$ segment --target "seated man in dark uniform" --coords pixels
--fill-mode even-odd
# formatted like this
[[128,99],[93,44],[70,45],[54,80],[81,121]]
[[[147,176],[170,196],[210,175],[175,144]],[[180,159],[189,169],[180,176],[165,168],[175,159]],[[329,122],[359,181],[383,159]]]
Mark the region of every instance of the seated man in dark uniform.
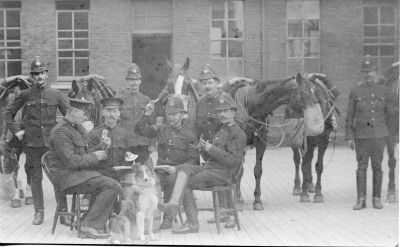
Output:
[[[175,184],[170,201],[166,204],[159,204],[159,208],[165,213],[174,217],[177,212],[182,194],[184,194],[183,199],[183,204],[188,220],[181,228],[173,231],[173,233],[178,234],[194,233],[199,232],[198,209],[194,199],[192,189],[208,188],[218,186],[224,186],[231,183],[235,172],[241,165],[244,158],[246,143],[246,136],[244,132],[235,122],[234,117],[237,109],[231,96],[223,92],[219,97],[219,103],[216,107],[222,126],[215,135],[212,144],[200,139],[199,144],[200,148],[210,156],[205,166],[194,166],[190,164],[185,164],[175,167],[177,174]],[[229,228],[235,226],[228,225]]]
[[[170,172],[173,168],[175,166],[183,164],[190,164],[194,166],[199,166],[199,153],[198,149],[194,147],[198,142],[194,134],[187,126],[182,123],[184,111],[185,112],[182,100],[178,97],[173,96],[169,96],[168,101],[166,106],[167,124],[156,125],[152,125],[150,117],[154,109],[154,104],[149,104],[144,117],[136,124],[135,131],[139,134],[152,138],[156,137],[158,142],[158,155],[157,166],[163,165],[170,169],[165,171],[164,173],[159,173],[159,177],[164,195],[164,200],[165,202],[169,201],[171,194],[173,185],[175,181],[175,174]],[[160,227],[160,229],[172,228],[172,218],[164,214],[163,221]]]
[[118,123],[121,114],[120,107],[123,103],[122,99],[112,97],[102,99],[101,103],[103,107],[102,111],[102,115],[104,118],[104,123],[91,130],[88,135],[88,142],[89,150],[93,151],[102,150],[106,150],[107,154],[107,159],[100,161],[95,170],[105,176],[108,176],[117,180],[119,179],[116,172],[111,167],[123,165],[125,153],[126,153],[129,140],[129,134],[127,130],[121,127]]
[[56,186],[55,190],[66,193],[76,192],[90,194],[95,200],[83,221],[78,235],[79,237],[100,238],[108,238],[108,234],[100,232],[104,227],[109,217],[114,203],[122,189],[118,182],[95,171],[97,163],[102,160],[106,159],[107,156],[104,150],[92,152],[88,152],[87,133],[81,123],[86,121],[91,103],[86,101],[74,99],[70,99],[70,108],[67,109],[67,114],[52,130],[50,135],[49,150],[49,169],[56,182]]

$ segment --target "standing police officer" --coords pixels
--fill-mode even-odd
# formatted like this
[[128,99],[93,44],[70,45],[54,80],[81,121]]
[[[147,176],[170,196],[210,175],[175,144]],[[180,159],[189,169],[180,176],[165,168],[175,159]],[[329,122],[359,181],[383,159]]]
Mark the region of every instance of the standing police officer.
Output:
[[149,160],[149,151],[150,139],[146,137],[139,135],[135,133],[134,129],[137,123],[142,117],[145,111],[145,106],[149,103],[150,99],[148,96],[144,95],[140,92],[140,88],[142,76],[139,67],[133,62],[128,68],[127,74],[125,78],[129,86],[118,95],[123,101],[125,104],[120,107],[121,111],[121,126],[127,130],[129,135],[128,150],[129,151],[139,156],[136,161],[143,163]]
[[[23,139],[26,158],[25,170],[30,180],[34,202],[35,214],[33,222],[34,225],[39,225],[43,223],[44,213],[44,208],[42,182],[41,156],[48,150],[49,144],[50,131],[56,124],[57,107],[64,116],[65,116],[68,103],[60,91],[51,88],[47,82],[48,76],[48,70],[45,64],[40,59],[38,55],[31,65],[30,79],[33,83],[32,87],[20,93],[15,99],[7,108],[4,116],[7,124],[7,128],[20,140]],[[15,121],[14,118],[16,114],[23,106],[23,112],[22,112],[24,128],[22,130]]]
[[381,165],[385,143],[385,137],[389,135],[387,126],[395,112],[394,107],[394,95],[384,86],[377,83],[379,78],[376,65],[369,55],[363,58],[361,66],[361,70],[363,77],[363,82],[351,90],[348,103],[346,125],[346,140],[351,148],[356,150],[356,156],[358,164],[358,168],[356,172],[357,186],[357,193],[358,199],[356,204],[352,209],[359,210],[366,207],[366,175],[369,157],[371,160],[371,164],[373,172],[373,208],[380,209],[383,207],[380,201],[382,180],[382,172]]

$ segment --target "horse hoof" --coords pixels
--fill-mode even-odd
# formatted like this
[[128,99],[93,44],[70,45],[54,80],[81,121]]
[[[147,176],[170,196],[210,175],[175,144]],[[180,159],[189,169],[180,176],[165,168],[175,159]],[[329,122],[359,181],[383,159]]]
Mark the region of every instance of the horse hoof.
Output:
[[313,183],[309,183],[308,186],[308,192],[311,193],[315,193],[315,185]]
[[322,194],[315,194],[314,199],[314,203],[323,203],[324,202],[324,198],[323,198]]
[[264,210],[264,208],[261,202],[254,202],[253,205],[253,210],[258,210],[259,211]]
[[295,186],[293,189],[292,195],[297,196],[301,194],[301,189],[302,188]]
[[11,202],[11,207],[13,208],[17,208],[21,207],[21,200],[19,199],[12,199]]
[[395,192],[388,192],[387,197],[387,202],[389,203],[393,203],[397,202],[396,197],[396,196]]
[[300,202],[311,202],[310,198],[309,198],[308,194],[300,194]]

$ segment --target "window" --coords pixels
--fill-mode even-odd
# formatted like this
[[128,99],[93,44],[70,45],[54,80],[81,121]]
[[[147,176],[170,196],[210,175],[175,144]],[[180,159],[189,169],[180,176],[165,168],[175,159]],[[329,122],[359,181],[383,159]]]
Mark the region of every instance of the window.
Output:
[[133,33],[172,33],[172,0],[133,0],[132,4],[133,28]]
[[77,1],[59,1],[57,6],[57,63],[59,80],[66,77],[84,76],[89,74],[89,10],[88,12],[89,4],[83,0],[81,4],[77,5]]
[[287,74],[293,74],[299,72],[303,73],[320,72],[320,7],[319,0],[288,0],[287,3]]
[[[0,78],[5,78],[10,76],[17,75],[21,74],[21,43],[20,20],[20,8],[8,6],[3,3],[0,7]],[[15,2],[11,5],[14,6]]]
[[243,76],[243,41],[244,37],[243,18],[243,1],[223,0],[212,0],[211,5],[211,65],[217,75],[222,77],[227,76]]
[[363,55],[370,54],[377,64],[379,71],[382,72],[395,61],[396,48],[396,44],[398,44],[396,32],[396,11],[398,7],[395,5],[395,1],[384,1],[380,4],[375,1],[364,1],[363,11],[364,15],[363,21],[364,25],[364,38]]

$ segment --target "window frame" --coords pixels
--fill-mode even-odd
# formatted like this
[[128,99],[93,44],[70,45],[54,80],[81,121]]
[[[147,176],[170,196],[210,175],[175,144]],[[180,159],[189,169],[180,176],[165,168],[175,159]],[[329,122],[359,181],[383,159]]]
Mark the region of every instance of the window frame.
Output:
[[[22,75],[22,49],[21,42],[22,44],[21,33],[21,9],[17,7],[11,7],[13,8],[7,7],[2,7],[1,9],[0,7],[0,11],[3,11],[4,15],[3,16],[3,22],[4,26],[0,28],[0,30],[4,30],[4,46],[0,49],[5,51],[4,58],[0,58],[0,62],[4,62],[5,67],[4,68],[4,73],[5,71],[4,78],[6,78],[14,75],[8,75],[8,62],[19,62],[21,67],[20,75],[21,73]],[[7,17],[6,12],[8,11],[18,11],[19,13],[19,20],[20,24],[19,27],[7,27],[6,23]],[[8,40],[7,37],[7,30],[19,30],[20,32],[20,38],[18,41],[16,40]],[[19,49],[20,51],[20,58],[18,59],[8,59],[7,57],[7,53],[6,51],[10,49]],[[7,44],[8,42],[19,42],[19,46],[14,46],[8,47]]]
[[[59,9],[56,12],[56,61],[57,81],[60,82],[70,81],[77,77],[82,77],[86,75],[76,75],[75,67],[77,58],[76,59],[75,52],[78,51],[88,51],[88,57],[78,57],[81,58],[87,58],[89,66],[88,75],[90,74],[90,9],[68,9],[63,10]],[[73,59],[72,60],[72,76],[60,76],[59,65],[59,60],[63,57],[59,57],[59,52],[64,51],[72,51],[72,57],[64,57]],[[60,13],[72,13],[72,30],[59,30],[58,19]],[[75,17],[75,13],[87,13],[88,17],[88,29],[75,29],[74,19]],[[72,48],[68,49],[59,49],[59,40],[72,40]],[[88,48],[82,49],[75,49],[75,40],[88,40]],[[75,38],[75,31],[87,31],[88,33],[87,38]],[[67,31],[72,33],[72,37],[64,38],[59,37],[59,31]]]
[[[290,73],[289,72],[289,62],[296,62],[290,60],[301,60],[301,74],[306,72],[305,64],[307,60],[318,60],[318,71],[306,71],[312,73],[316,73],[321,71],[321,0],[315,0],[315,2],[318,2],[318,7],[319,11],[318,18],[319,19],[305,18],[304,13],[304,0],[292,0],[297,1],[302,3],[302,19],[294,18],[288,18],[288,5],[289,1],[286,1],[286,74]],[[318,21],[318,37],[305,37],[305,21],[316,20]],[[302,37],[289,37],[289,21],[295,21],[301,21],[302,27]],[[319,49],[318,56],[305,56],[305,41],[314,41],[318,41],[319,45]],[[290,51],[289,42],[292,40],[300,40],[302,49],[302,56],[298,56],[290,57]]]
[[[241,76],[245,75],[244,74],[245,48],[245,15],[244,17],[245,9],[245,0],[211,0],[210,3],[210,59],[211,63],[214,61],[218,61],[225,60],[225,65],[226,75],[221,75],[217,73],[218,76],[223,77],[231,77],[229,69],[229,61],[241,61]],[[214,58],[212,53],[212,49],[211,45],[213,41],[226,41],[225,47],[225,51],[226,57],[224,58]],[[228,2],[241,2],[243,7],[242,11],[243,11],[242,19],[233,18],[229,18],[229,11]],[[241,38],[229,38],[229,21],[238,21],[242,23],[243,31]],[[226,38],[213,38],[212,35],[213,21],[223,21],[226,32]],[[240,41],[242,44],[242,57],[229,57],[229,51],[228,47],[229,41]],[[220,19],[213,19],[212,14],[213,8],[212,1],[224,1],[224,18]]]
[[[377,55],[368,54],[372,57],[376,63],[379,72],[382,73],[387,67],[382,67],[382,58],[393,58],[393,62],[398,61],[399,42],[398,31],[399,26],[398,21],[399,16],[397,11],[398,6],[395,1],[391,2],[389,1],[375,2],[367,1],[363,1],[362,8],[362,16],[363,20],[362,24],[363,32],[363,47],[362,55],[368,55],[363,53],[366,46],[370,46],[377,47]],[[386,7],[395,8],[394,12],[394,16],[393,23],[381,23],[381,7]],[[378,23],[375,24],[365,23],[365,11],[366,7],[377,7],[377,13]],[[393,27],[394,32],[393,35],[393,42],[387,42],[385,43],[381,42],[381,37],[390,37],[388,36],[381,36],[381,28],[387,26]],[[391,56],[387,55],[381,55],[381,46],[393,46],[393,53]],[[377,36],[365,36],[365,27],[377,27]],[[364,41],[369,38],[371,39],[376,38],[378,42],[369,42]]]
[[[152,34],[172,34],[173,24],[174,9],[173,6],[173,0],[164,0],[162,1],[166,2],[171,5],[171,11],[169,16],[170,20],[170,24],[171,24],[169,29],[159,29],[161,28],[155,29],[142,29],[140,30],[136,29],[135,24],[135,17],[137,17],[135,14],[135,2],[141,1],[139,0],[131,0],[131,17],[132,31],[131,29],[132,34],[141,34],[145,35]],[[146,23],[147,17],[157,17],[157,24],[159,28],[160,18],[161,17],[168,17],[166,16],[161,16],[160,13],[160,5],[157,5],[157,16],[147,15],[147,12],[143,13],[145,14],[139,17],[145,17],[145,21]],[[158,3],[160,1],[154,1]],[[145,2],[149,2],[147,1],[142,1]]]

